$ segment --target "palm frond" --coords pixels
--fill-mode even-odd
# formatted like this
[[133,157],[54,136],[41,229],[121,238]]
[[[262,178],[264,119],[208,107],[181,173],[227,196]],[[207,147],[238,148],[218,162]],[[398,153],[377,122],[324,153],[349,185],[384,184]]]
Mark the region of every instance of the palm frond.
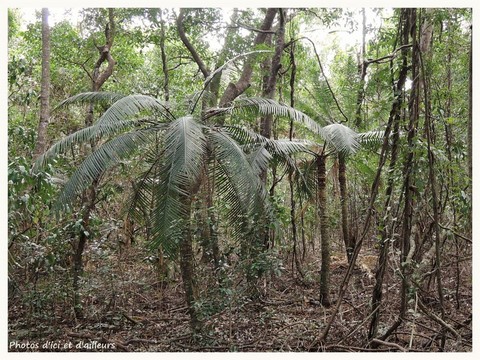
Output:
[[155,248],[161,245],[167,255],[174,256],[181,234],[179,222],[187,221],[186,216],[190,215],[185,201],[190,197],[192,189],[199,180],[206,151],[206,139],[201,125],[190,116],[186,116],[178,119],[170,124],[164,138],[164,151],[162,155],[161,175],[159,181],[155,186],[154,190],[155,206],[153,212],[153,225],[152,230],[153,238],[150,247]]
[[342,124],[336,123],[325,126],[323,129],[325,133],[325,139],[328,145],[333,148],[336,152],[344,154],[350,154],[355,153],[359,146],[357,139],[357,133],[350,128]]
[[243,97],[238,97],[233,103],[231,110],[231,112],[242,112],[248,114],[255,114],[280,116],[292,119],[293,121],[301,123],[311,131],[317,134],[323,135],[323,130],[321,126],[306,114],[291,107],[271,99],[252,97],[247,98]]
[[267,170],[269,163],[272,158],[272,156],[262,144],[248,154],[246,156],[251,166],[255,173],[259,176],[263,172]]
[[76,196],[86,189],[96,179],[107,170],[115,165],[125,158],[132,154],[137,148],[150,140],[151,130],[142,129],[142,130],[126,133],[119,136],[105,143],[89,155],[76,170],[64,187],[56,203],[55,209],[66,209],[72,203]]
[[[138,120],[128,119],[112,123],[99,125],[98,123],[75,132],[60,140],[49,148],[43,155],[38,158],[34,165],[33,171],[35,171],[44,166],[49,159],[61,153],[64,153],[74,145],[95,141],[111,136],[132,128],[134,124],[143,121],[147,121],[150,119],[144,119]],[[161,128],[161,123],[156,126]]]
[[135,115],[139,114],[143,111],[149,110],[153,110],[166,120],[172,122],[175,118],[171,113],[167,104],[153,97],[145,95],[128,95],[118,100],[108,108],[98,120],[98,125],[114,124],[115,123],[132,117]]
[[357,140],[360,144],[368,146],[379,146],[382,144],[385,133],[383,130],[372,130],[374,131],[370,131],[362,133],[357,134]]
[[90,103],[92,102],[108,104],[113,103],[126,96],[118,93],[110,92],[85,92],[73,96],[63,101],[55,107],[55,109],[66,106],[76,103]]
[[266,197],[266,193],[258,175],[261,166],[267,161],[268,155],[261,150],[250,157],[245,154],[241,146],[225,132],[219,129],[213,129],[208,134],[210,140],[213,145],[213,149],[217,163],[216,170],[216,179],[217,190],[219,195],[225,203],[229,204],[228,219],[231,224],[244,232],[249,226],[247,220],[251,214],[261,211],[262,205]]
[[237,141],[242,144],[252,144],[256,146],[259,144],[264,146],[272,155],[285,156],[300,152],[310,153],[313,154],[309,147],[317,145],[317,143],[303,139],[269,139],[245,127],[233,126],[224,126],[223,128]]

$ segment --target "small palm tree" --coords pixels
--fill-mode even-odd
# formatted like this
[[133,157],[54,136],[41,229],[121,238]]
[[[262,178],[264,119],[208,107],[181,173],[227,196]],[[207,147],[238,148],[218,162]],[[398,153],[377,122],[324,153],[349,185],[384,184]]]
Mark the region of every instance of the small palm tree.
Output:
[[[133,206],[138,208],[151,203],[152,247],[161,246],[167,255],[174,257],[178,251],[186,301],[189,311],[192,329],[198,329],[200,322],[194,306],[195,300],[191,223],[192,203],[208,170],[216,178],[217,192],[229,206],[229,219],[239,234],[252,234],[252,219],[260,219],[262,213],[268,212],[266,192],[258,174],[266,170],[272,156],[286,157],[295,152],[309,152],[308,141],[270,140],[242,127],[222,125],[226,116],[245,114],[276,115],[290,118],[303,124],[317,134],[324,135],[322,128],[308,116],[292,108],[269,99],[255,98],[238,98],[227,108],[208,109],[199,114],[194,111],[199,98],[193,100],[194,107],[174,106],[145,95],[123,95],[108,93],[84,93],[65,100],[62,105],[78,102],[107,102],[111,105],[94,125],[80,130],[57,142],[37,161],[36,166],[42,166],[53,156],[66,151],[75,144],[94,142],[98,144],[94,150],[75,171],[60,193],[56,207],[65,210],[71,208],[77,196],[106,171],[124,159],[139,153],[147,154],[149,160],[147,169],[140,179]],[[213,122],[216,117],[222,118],[220,124]]]

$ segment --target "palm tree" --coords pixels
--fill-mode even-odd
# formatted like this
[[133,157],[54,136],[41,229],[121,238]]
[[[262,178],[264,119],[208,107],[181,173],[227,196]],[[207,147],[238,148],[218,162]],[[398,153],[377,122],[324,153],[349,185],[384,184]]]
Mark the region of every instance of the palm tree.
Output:
[[264,214],[269,212],[266,192],[259,176],[265,170],[273,156],[286,157],[295,152],[309,152],[307,141],[271,140],[244,128],[217,124],[211,121],[218,116],[223,124],[225,117],[243,114],[275,115],[287,117],[299,122],[318,134],[323,135],[322,128],[306,115],[292,108],[269,99],[255,98],[237,98],[229,107],[210,109],[199,114],[195,112],[196,99],[193,107],[173,106],[149,96],[91,92],[77,95],[64,101],[62,105],[78,102],[107,102],[112,104],[93,125],[80,130],[57,142],[37,161],[36,166],[42,166],[54,155],[64,152],[76,144],[96,141],[99,145],[75,171],[62,190],[56,204],[57,210],[67,210],[72,207],[77,196],[106,171],[126,158],[141,154],[150,159],[147,169],[140,177],[132,205],[133,209],[152,204],[150,217],[152,239],[150,244],[152,248],[161,246],[165,253],[173,258],[179,253],[180,265],[186,300],[193,330],[199,330],[200,320],[194,305],[196,300],[195,295],[191,223],[192,203],[206,174],[216,178],[217,193],[229,206],[228,217],[238,237],[252,236],[255,221],[250,220],[265,218]]
[[[326,161],[328,156],[333,155],[337,155],[341,157],[345,157],[355,152],[359,146],[358,140],[358,134],[348,127],[340,123],[334,123],[324,127],[323,131],[325,138],[325,142],[321,150],[317,153],[315,158],[317,174],[317,195],[319,210],[319,218],[321,242],[321,259],[320,282],[320,300],[322,305],[329,306],[330,304],[329,290],[330,276],[330,246],[326,188]],[[345,179],[345,172],[343,176]]]

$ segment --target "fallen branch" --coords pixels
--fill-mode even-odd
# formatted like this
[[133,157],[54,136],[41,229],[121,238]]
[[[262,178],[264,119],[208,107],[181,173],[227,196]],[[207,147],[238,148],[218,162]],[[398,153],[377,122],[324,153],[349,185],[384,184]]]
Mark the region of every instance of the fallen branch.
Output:
[[388,342],[375,338],[371,340],[373,341],[372,342],[383,345],[396,348],[400,351],[404,352],[408,352],[408,350],[397,344],[396,343]]
[[438,323],[448,331],[455,336],[458,341],[461,341],[461,335],[456,331],[448,324],[446,322],[436,315],[428,310],[419,298],[418,305],[419,307],[429,318]]

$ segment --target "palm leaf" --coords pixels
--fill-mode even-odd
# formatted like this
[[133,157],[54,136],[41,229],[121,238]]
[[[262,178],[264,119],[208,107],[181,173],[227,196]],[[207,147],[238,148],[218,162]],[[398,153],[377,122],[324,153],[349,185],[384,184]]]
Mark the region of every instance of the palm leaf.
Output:
[[323,135],[323,131],[321,126],[307,115],[306,114],[291,107],[271,99],[252,97],[247,98],[243,97],[239,97],[234,102],[230,111],[233,113],[237,112],[250,114],[272,115],[285,117],[297,122],[301,123],[311,131],[317,134]]
[[323,129],[325,133],[325,138],[327,145],[333,148],[336,152],[344,154],[350,154],[355,153],[359,146],[357,139],[357,133],[350,128],[342,124],[336,123],[325,126]]
[[67,99],[62,101],[61,103],[57,105],[56,109],[60,107],[67,106],[76,103],[90,103],[92,102],[108,104],[113,103],[126,96],[118,93],[108,92],[84,92],[86,93],[81,93],[73,96]]
[[153,212],[153,224],[152,231],[153,237],[150,247],[155,248],[161,245],[168,256],[174,256],[177,248],[178,242],[182,233],[180,224],[188,220],[189,211],[185,204],[185,200],[191,196],[192,189],[199,180],[206,151],[206,139],[201,125],[190,116],[186,116],[178,119],[170,124],[165,134],[160,178],[153,191],[155,206]]
[[[109,124],[95,124],[75,132],[58,141],[58,142],[53,145],[43,154],[38,159],[35,163],[33,170],[35,171],[44,166],[49,159],[61,153],[64,153],[74,145],[85,143],[92,141],[99,141],[100,139],[115,135],[121,132],[132,128],[137,123],[145,122],[147,123],[151,123],[150,119],[128,119]],[[162,124],[158,124],[156,128],[161,128]]]
[[385,132],[382,130],[372,130],[374,131],[370,131],[362,133],[357,134],[357,140],[360,144],[368,146],[380,146],[382,143],[384,138]]
[[175,118],[171,113],[167,104],[153,97],[145,95],[130,95],[122,98],[117,101],[105,111],[103,115],[99,118],[98,123],[100,125],[112,124],[129,118],[141,113],[143,111],[153,110],[166,120],[172,122]]
[[77,195],[90,186],[94,180],[98,179],[104,172],[118,163],[123,159],[131,155],[140,146],[150,141],[151,129],[142,129],[142,130],[126,133],[119,136],[105,143],[89,155],[75,171],[66,184],[57,200],[55,209],[66,209],[73,201]]

